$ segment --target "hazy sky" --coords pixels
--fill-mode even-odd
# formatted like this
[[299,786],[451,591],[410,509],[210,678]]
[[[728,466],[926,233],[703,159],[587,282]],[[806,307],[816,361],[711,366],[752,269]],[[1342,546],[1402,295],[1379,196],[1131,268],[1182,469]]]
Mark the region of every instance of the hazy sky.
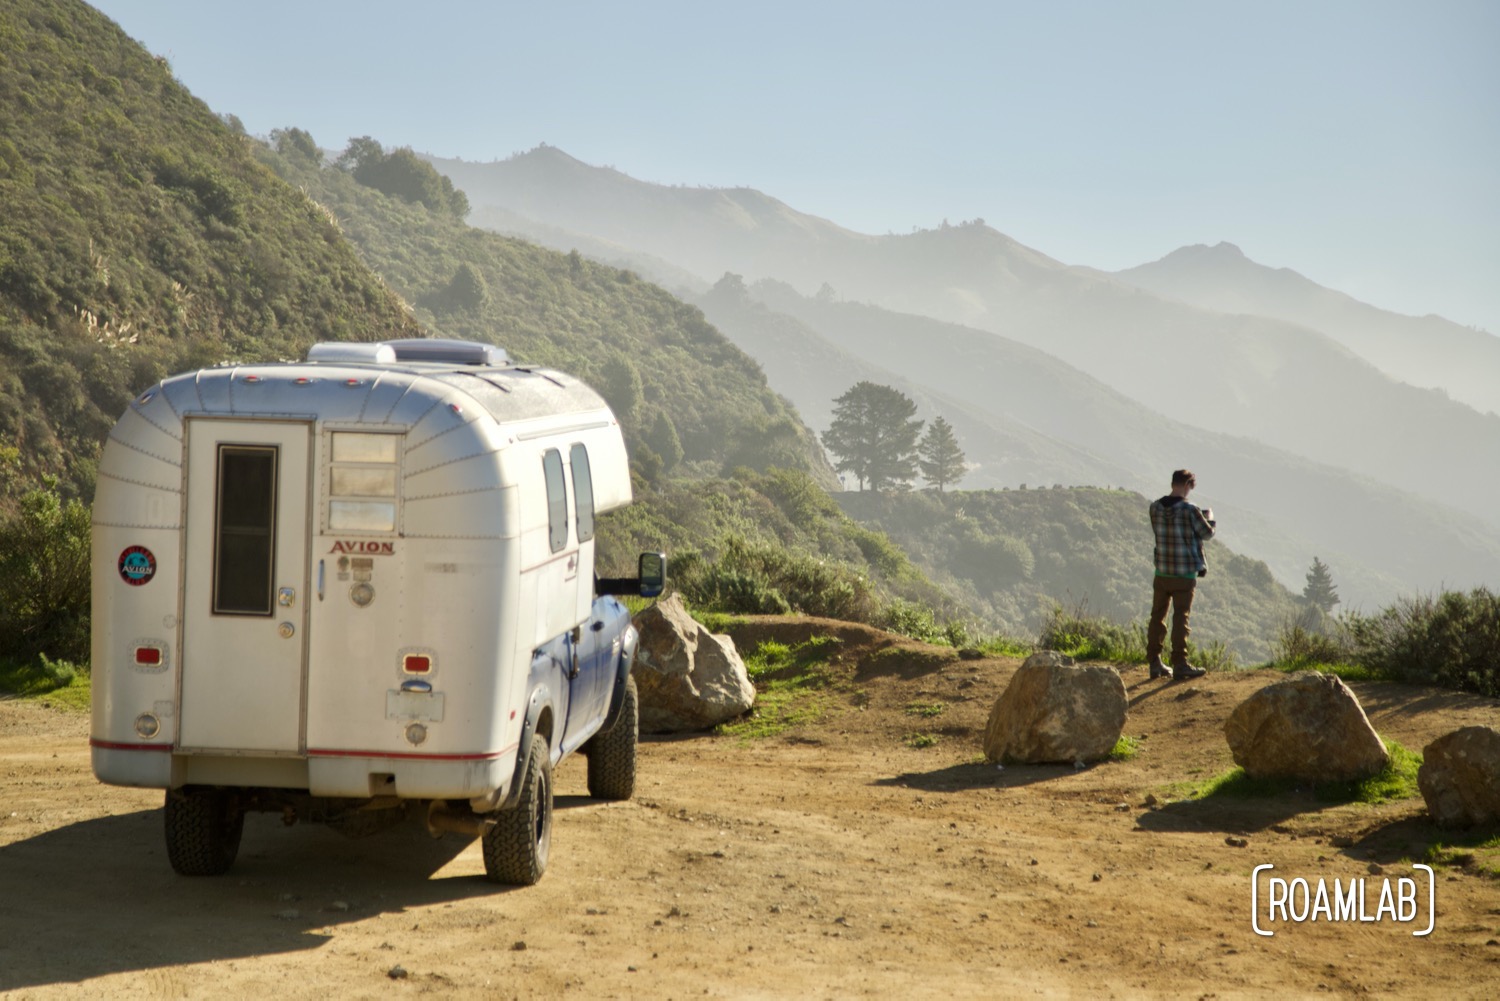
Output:
[[1113,270],[1154,260],[1185,244],[1231,241],[1260,263],[1290,269],[1379,306],[1412,314],[1432,313],[1500,333],[1500,3],[1483,0],[1270,0],[877,2],[664,2],[280,0],[104,0],[96,5],[154,53],[167,56],[177,76],[216,111],[238,115],[253,134],[298,125],[330,149],[366,133],[387,145],[473,160],[500,159],[546,141],[583,160],[654,182],[754,188],[861,233],[899,232],[976,218],[1061,261]]

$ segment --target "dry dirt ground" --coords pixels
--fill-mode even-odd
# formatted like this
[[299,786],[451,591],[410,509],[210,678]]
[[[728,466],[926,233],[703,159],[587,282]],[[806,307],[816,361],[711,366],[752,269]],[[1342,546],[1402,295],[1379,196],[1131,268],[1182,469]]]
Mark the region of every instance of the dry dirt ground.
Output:
[[[161,793],[99,786],[89,772],[86,717],[31,702],[0,702],[0,989],[18,997],[694,997],[1327,996],[1494,997],[1500,980],[1500,879],[1474,863],[1438,869],[1435,931],[1419,939],[1408,924],[1285,924],[1268,939],[1251,930],[1251,869],[1267,862],[1289,877],[1359,879],[1375,864],[1403,876],[1441,834],[1425,822],[1420,799],[1379,806],[1328,805],[1304,794],[1257,800],[1180,801],[1182,783],[1201,781],[1232,766],[1221,724],[1238,701],[1278,677],[1265,671],[1213,676],[1194,683],[1147,682],[1144,667],[1123,671],[1132,706],[1125,733],[1143,738],[1134,759],[1089,767],[984,765],[979,748],[987,713],[1017,665],[1011,660],[972,660],[843,625],[805,621],[747,627],[740,636],[838,631],[845,639],[822,721],[755,741],[714,735],[644,741],[635,800],[603,805],[586,798],[583,761],[570,759],[557,773],[559,803],[550,870],[536,888],[508,890],[486,883],[477,843],[431,839],[413,823],[356,842],[317,826],[284,827],[276,815],[250,815],[238,862],[224,878],[185,879],[171,873],[162,845]],[[1500,702],[1457,694],[1373,683],[1354,686],[1378,731],[1415,749],[1459,725],[1500,723]],[[940,716],[913,716],[908,707],[940,704]],[[914,732],[937,737],[931,746],[909,747]]]

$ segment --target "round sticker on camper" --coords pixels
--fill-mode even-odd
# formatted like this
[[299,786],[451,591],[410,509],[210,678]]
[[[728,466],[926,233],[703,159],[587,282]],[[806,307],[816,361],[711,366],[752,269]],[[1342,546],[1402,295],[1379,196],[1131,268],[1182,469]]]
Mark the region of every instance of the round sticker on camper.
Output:
[[141,546],[130,546],[120,554],[118,566],[121,577],[128,584],[135,586],[143,585],[151,580],[156,570],[156,559],[150,550]]

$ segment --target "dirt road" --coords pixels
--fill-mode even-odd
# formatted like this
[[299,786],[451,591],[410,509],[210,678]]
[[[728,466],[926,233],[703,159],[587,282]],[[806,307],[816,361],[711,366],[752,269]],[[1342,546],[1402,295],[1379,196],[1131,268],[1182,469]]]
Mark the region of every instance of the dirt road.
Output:
[[[1326,806],[1312,798],[1175,802],[1185,784],[1231,767],[1221,723],[1238,701],[1278,676],[1257,671],[1174,684],[1146,681],[1144,668],[1124,672],[1132,706],[1126,733],[1143,737],[1137,757],[1080,770],[1057,766],[994,768],[979,757],[987,712],[1016,666],[1011,660],[961,661],[931,650],[874,658],[852,633],[824,721],[765,739],[652,739],[643,744],[636,800],[612,805],[587,799],[582,760],[562,766],[551,868],[538,887],[509,891],[486,883],[477,843],[431,839],[413,823],[357,842],[317,826],[284,827],[277,816],[251,814],[237,865],[224,878],[186,879],[171,873],[162,844],[161,793],[102,787],[89,773],[86,717],[32,703],[0,702],[0,988],[20,997],[608,997],[1004,997],[1024,995],[1223,997],[1369,994],[1420,997],[1493,997],[1500,974],[1500,879],[1476,863],[1438,869],[1435,931],[1419,939],[1408,924],[1323,923],[1285,927],[1269,939],[1251,931],[1251,869],[1268,862],[1290,877],[1371,880],[1371,908],[1382,877],[1407,876],[1440,834],[1424,821],[1420,799],[1391,804]],[[1414,749],[1459,725],[1500,722],[1497,701],[1390,685],[1355,686],[1378,731]],[[940,704],[941,715],[917,717],[911,706]]]

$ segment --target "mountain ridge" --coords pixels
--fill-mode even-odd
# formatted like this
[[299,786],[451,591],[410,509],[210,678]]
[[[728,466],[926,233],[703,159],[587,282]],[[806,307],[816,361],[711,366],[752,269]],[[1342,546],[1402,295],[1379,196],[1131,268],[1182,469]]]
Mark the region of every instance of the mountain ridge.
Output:
[[1442,389],[1482,413],[1500,413],[1500,337],[1429,314],[1417,317],[1380,309],[1336,290],[1323,287],[1290,268],[1274,268],[1254,262],[1233,244],[1223,243],[1210,247],[1200,244],[1180,248],[1156,261],[1111,273],[1116,278],[1199,307],[1276,318],[1320,330],[1368,360],[1391,378],[1423,388]]
[[[1241,436],[1447,504],[1500,526],[1500,510],[1488,500],[1500,491],[1500,421],[1435,391],[1398,383],[1340,341],[1311,327],[1279,319],[1219,312],[1163,297],[1115,276],[1061,264],[978,221],[899,235],[850,238],[846,230],[785,249],[778,240],[753,241],[740,231],[733,240],[715,242],[725,225],[712,215],[698,218],[696,230],[683,234],[692,214],[679,189],[650,188],[652,198],[674,206],[670,225],[658,225],[638,201],[589,205],[589,198],[570,199],[567,187],[532,177],[525,195],[505,185],[505,163],[488,165],[488,181],[467,188],[477,209],[497,198],[539,206],[567,203],[566,212],[540,221],[629,245],[713,282],[727,270],[751,281],[772,277],[807,295],[826,286],[839,297],[985,330],[1037,347],[1154,409],[1166,410],[1208,431]],[[592,189],[618,183],[575,163],[571,169]]]

